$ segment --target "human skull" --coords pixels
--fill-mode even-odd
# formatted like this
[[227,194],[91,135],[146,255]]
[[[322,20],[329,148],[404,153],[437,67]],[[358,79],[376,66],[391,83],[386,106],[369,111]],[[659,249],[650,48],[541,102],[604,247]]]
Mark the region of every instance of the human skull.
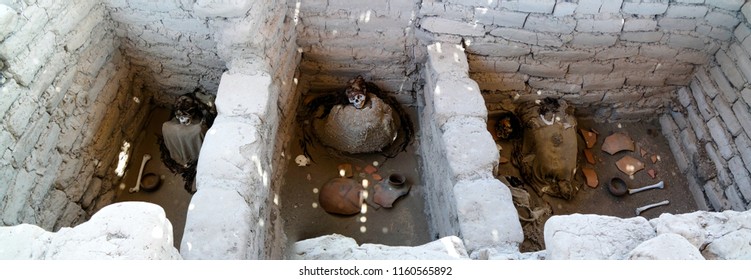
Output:
[[348,82],[349,85],[345,92],[349,101],[354,107],[358,109],[362,109],[365,105],[367,101],[367,93],[364,78],[359,75],[354,79]]
[[184,125],[190,125],[193,117],[197,110],[198,110],[196,102],[194,99],[188,96],[180,96],[176,101],[174,108],[175,112],[175,116],[180,123]]

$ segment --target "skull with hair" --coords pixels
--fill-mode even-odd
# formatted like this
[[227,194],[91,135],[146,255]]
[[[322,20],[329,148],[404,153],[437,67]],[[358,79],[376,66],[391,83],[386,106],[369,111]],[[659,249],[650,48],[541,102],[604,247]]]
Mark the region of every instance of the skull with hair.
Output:
[[349,101],[354,107],[358,109],[362,109],[365,105],[368,100],[368,93],[366,88],[366,84],[363,77],[359,75],[348,82],[348,88],[344,91]]

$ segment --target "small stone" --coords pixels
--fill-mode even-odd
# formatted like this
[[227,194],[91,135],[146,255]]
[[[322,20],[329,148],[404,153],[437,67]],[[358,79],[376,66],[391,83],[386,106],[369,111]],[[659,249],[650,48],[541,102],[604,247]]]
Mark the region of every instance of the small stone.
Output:
[[372,176],[373,180],[377,181],[381,181],[382,180],[382,176],[377,173],[373,173]]
[[499,159],[499,163],[502,164],[504,164],[509,163],[509,159],[503,156],[502,155]]
[[378,169],[372,165],[369,165],[364,168],[364,172],[368,174],[372,174],[376,172],[377,172]]
[[656,171],[653,169],[649,169],[647,172],[649,176],[653,179],[656,178]]
[[652,155],[651,158],[651,160],[653,164],[657,162],[659,158],[657,155]]
[[595,188],[598,186],[599,182],[597,175],[594,169],[586,167],[582,167],[582,173],[585,177],[587,186],[592,187],[590,188]]
[[581,128],[580,131],[581,134],[584,139],[587,148],[591,148],[595,145],[597,138],[597,134],[589,130]]
[[649,152],[644,149],[645,148],[640,148],[640,154],[642,158],[647,158],[645,157]]
[[352,165],[348,163],[344,163],[346,164],[341,164],[337,167],[340,177],[352,178],[353,176],[353,172]]
[[606,137],[602,146],[602,150],[612,155],[620,151],[628,150],[629,151],[635,151],[635,146],[634,141],[627,135],[623,133],[618,132]]
[[306,178],[308,181],[312,180],[312,178],[310,174],[307,174]]
[[590,164],[595,164],[595,161],[594,156],[591,151],[590,149],[584,149],[584,155],[586,159],[586,161]]
[[627,155],[622,158],[616,162],[616,166],[617,166],[619,170],[630,176],[641,170],[645,167],[644,163],[632,157]]

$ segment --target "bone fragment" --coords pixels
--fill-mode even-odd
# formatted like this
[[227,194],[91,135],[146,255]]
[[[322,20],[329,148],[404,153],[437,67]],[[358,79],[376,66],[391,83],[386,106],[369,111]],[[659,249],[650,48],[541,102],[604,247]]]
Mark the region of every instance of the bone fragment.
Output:
[[665,200],[660,202],[652,204],[651,204],[636,208],[635,212],[637,216],[641,214],[642,212],[652,208],[669,204],[669,200]]
[[129,193],[138,192],[140,191],[141,178],[142,178],[144,168],[147,162],[151,159],[151,155],[149,154],[144,154],[142,160],[142,161],[139,172],[138,178],[137,178],[135,187],[129,189]]
[[632,194],[647,190],[651,189],[655,189],[657,188],[662,189],[664,186],[664,182],[662,181],[658,182],[658,183],[640,188],[634,189],[629,189],[629,194]]

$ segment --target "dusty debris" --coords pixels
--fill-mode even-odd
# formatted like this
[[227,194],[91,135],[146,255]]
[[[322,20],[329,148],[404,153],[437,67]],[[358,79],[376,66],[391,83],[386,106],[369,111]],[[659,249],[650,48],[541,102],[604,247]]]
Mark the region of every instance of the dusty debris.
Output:
[[586,161],[590,164],[595,164],[595,161],[594,156],[591,151],[590,149],[584,149],[584,151],[583,151]]
[[636,159],[631,156],[627,155],[622,158],[615,163],[618,169],[628,175],[633,175],[637,172],[645,168],[644,163]]
[[580,132],[582,136],[583,137],[587,148],[591,148],[595,145],[597,138],[597,134],[591,131],[591,130],[580,128]]
[[599,184],[599,181],[596,173],[594,169],[587,167],[583,167],[581,170],[586,180],[587,187],[588,186],[592,188],[596,188]]
[[631,151],[635,151],[635,145],[633,140],[627,135],[623,133],[618,132],[606,137],[602,146],[602,150],[612,155],[618,152],[626,150]]

